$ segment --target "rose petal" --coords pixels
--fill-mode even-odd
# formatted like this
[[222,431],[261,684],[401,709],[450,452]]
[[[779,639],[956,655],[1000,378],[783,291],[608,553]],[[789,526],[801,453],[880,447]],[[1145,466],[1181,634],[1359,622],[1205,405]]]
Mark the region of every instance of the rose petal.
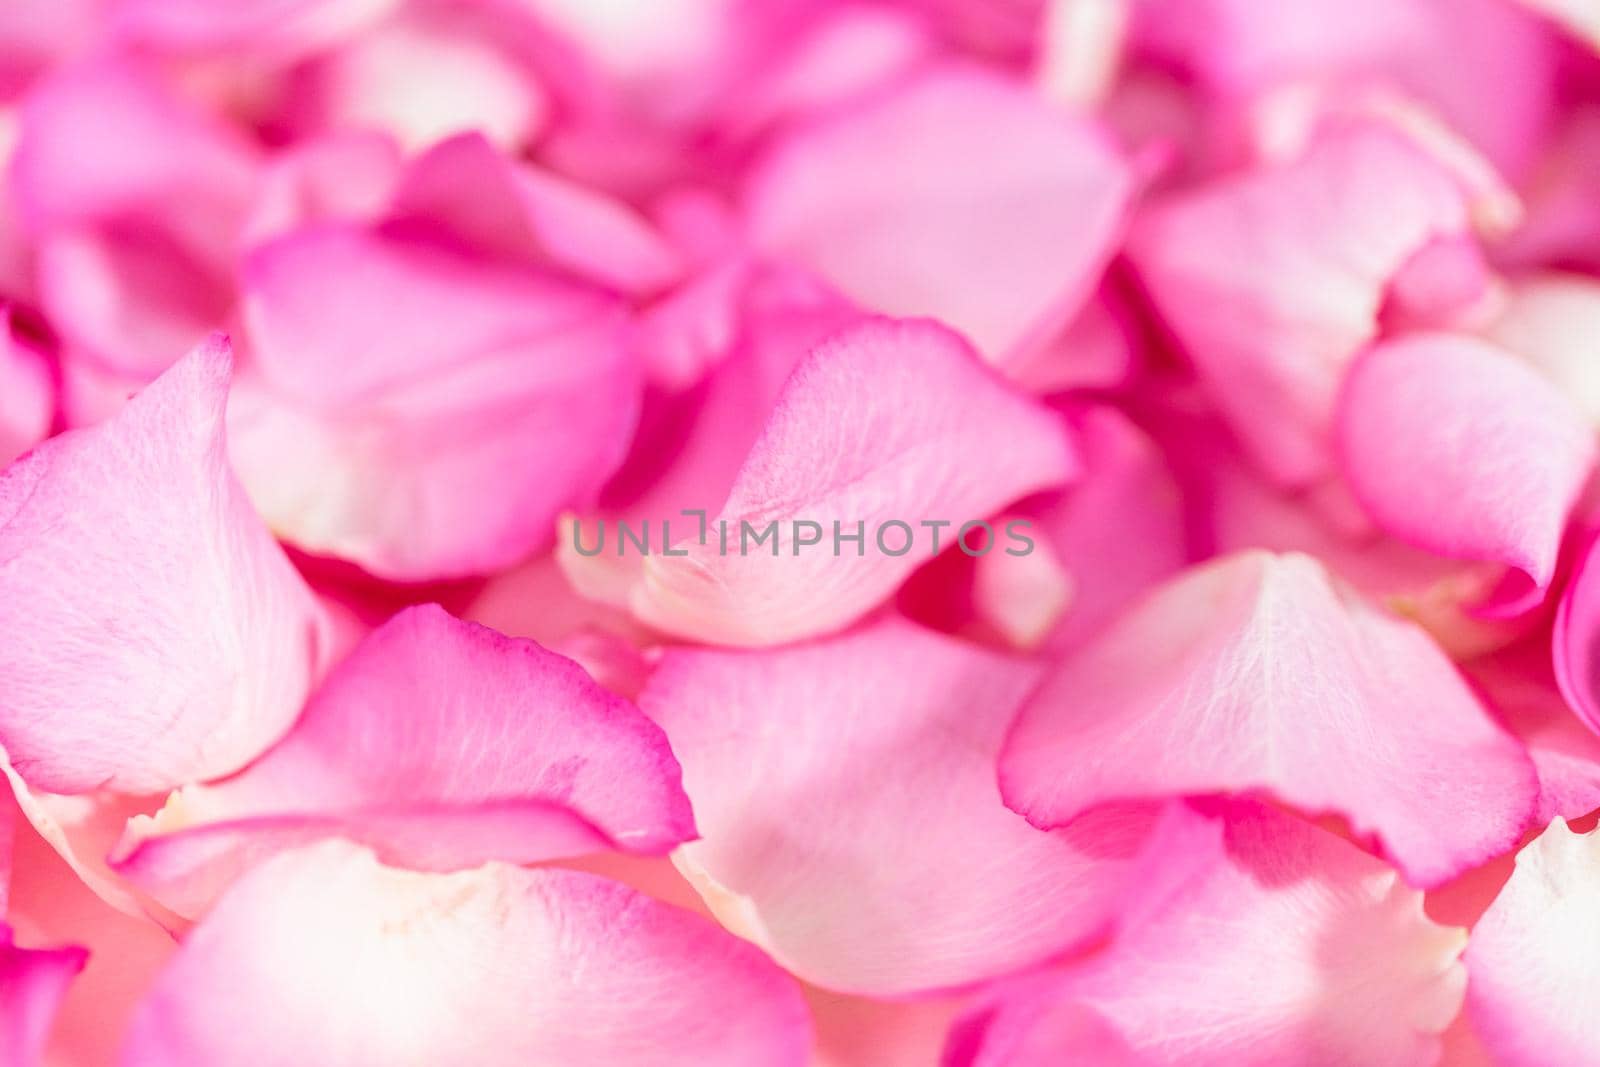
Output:
[[1189,559],[1179,489],[1156,444],[1113,408],[1098,406],[1079,412],[1075,420],[1083,450],[1085,470],[1081,481],[1040,507],[1031,517],[1028,535],[1050,549],[1019,557],[993,552],[979,559],[976,594],[992,617],[1017,609],[986,597],[987,572],[1025,569],[1048,557],[1059,561],[1067,593],[1060,622],[1048,636],[1053,648],[1073,645],[1101,631],[1110,620],[1146,590],[1178,572]]
[[226,339],[214,338],[173,367],[107,424],[54,437],[0,474],[0,673],[8,681],[0,703],[0,741],[24,781],[51,792],[85,792],[102,786],[126,792],[154,792],[233,772],[286,731],[319,669],[320,622],[311,594],[255,515],[227,467],[222,422],[232,360]]
[[522,869],[496,864],[450,876],[386,869],[346,843],[330,842],[273,858],[237,884],[194,932],[158,981],[132,1026],[123,1064],[224,1062],[241,1067],[314,1063],[392,1067],[454,1063],[596,1067],[629,1064],[802,1067],[810,1050],[809,1022],[794,983],[751,948],[702,919],[600,878],[568,871]]
[[1600,285],[1585,276],[1552,272],[1525,279],[1511,286],[1503,310],[1486,332],[1489,338],[1529,363],[1562,392],[1567,401],[1580,411],[1591,427],[1600,427],[1600,355],[1584,340],[1600,330]]
[[416,160],[408,169],[395,195],[394,214],[401,218],[422,218],[443,226],[476,249],[537,263],[548,263],[596,283],[627,293],[647,294],[676,281],[683,268],[674,249],[623,203],[547,170],[512,162],[479,133],[471,132],[444,141]]
[[1262,790],[1312,813],[1338,812],[1362,834],[1372,834],[1414,885],[1435,886],[1514,843],[1526,823],[1538,793],[1535,774],[1520,746],[1499,728],[1447,658],[1415,624],[1387,615],[1335,583],[1312,558],[1252,551],[1229,556],[1186,572],[1159,588],[1089,645],[1065,660],[1024,709],[1001,759],[1002,789],[1008,803],[1039,826],[1058,826],[1101,802],[1136,797]]
[[1595,969],[1600,958],[1600,927],[1595,924],[1591,902],[1600,885],[1600,835],[1573,833],[1559,817],[1537,839],[1519,852],[1511,879],[1474,928],[1465,958],[1470,976],[1468,1010],[1472,1024],[1500,1067],[1549,1067],[1590,1062],[1600,1055],[1600,1029],[1586,993],[1600,978]]
[[139,215],[156,205],[181,207],[188,232],[210,231],[247,201],[255,179],[256,152],[236,133],[212,117],[179,101],[147,70],[130,61],[106,60],[63,68],[27,94],[9,180],[22,220],[33,231]]
[[247,266],[246,312],[258,376],[243,380],[230,414],[234,460],[253,500],[276,530],[306,550],[346,558],[385,578],[414,581],[459,577],[505,567],[552,543],[558,513],[591,501],[622,455],[632,431],[640,381],[618,304],[602,294],[533,269],[486,261],[454,244],[437,243],[412,230],[324,226],[298,232],[255,251]]
[[669,650],[640,697],[641,706],[664,727],[680,760],[703,839],[682,847],[676,859],[719,917],[761,943],[792,972],[827,989],[883,996],[943,989],[980,981],[1053,956],[1105,931],[1153,817],[1146,809],[1106,811],[1057,832],[1039,833],[1001,806],[992,765],[1006,725],[1038,676],[1035,667],[893,619],[828,640],[768,651]]
[[1171,846],[1197,855],[1144,884],[1130,901],[1127,930],[1103,953],[1046,979],[1023,980],[1009,996],[1003,995],[987,1036],[997,1047],[969,1061],[976,1067],[1033,1067],[1077,1061],[1062,1058],[1085,1031],[1084,1013],[1113,1026],[1137,1063],[1158,1067],[1275,1067],[1289,1063],[1416,1067],[1436,1062],[1440,1036],[1460,1008],[1466,976],[1458,960],[1465,932],[1436,925],[1423,915],[1421,893],[1407,889],[1391,869],[1331,834],[1253,801],[1217,805],[1217,817],[1189,827]]
[[1331,467],[1328,441],[1336,395],[1348,364],[1377,331],[1379,313],[1390,282],[1413,256],[1436,239],[1468,232],[1469,218],[1463,190],[1440,162],[1403,134],[1380,123],[1355,123],[1328,129],[1296,161],[1226,176],[1171,196],[1143,212],[1130,235],[1128,253],[1166,322],[1186,349],[1213,399],[1261,466],[1282,482],[1305,483],[1325,475]]
[[455,870],[494,860],[523,864],[609,848],[659,855],[694,835],[693,819],[679,781],[680,771],[661,731],[626,701],[601,689],[578,665],[531,642],[512,639],[428,605],[403,610],[371,635],[327,677],[288,736],[247,770],[219,784],[182,789],[155,820],[135,820],[112,857],[116,869],[180,913],[193,918],[242,868],[287,845],[333,835],[360,841],[388,864],[424,870]]
[[[806,356],[785,385],[767,426],[749,454],[720,512],[700,538],[677,545],[687,556],[652,555],[644,561],[645,582],[632,601],[639,618],[669,632],[727,644],[766,645],[837,630],[884,599],[933,549],[934,535],[948,548],[966,522],[977,522],[1012,500],[1069,480],[1077,464],[1066,426],[1054,413],[1011,391],[984,368],[959,337],[929,321],[875,320],[835,335]],[[776,537],[740,550],[741,537],[759,538],[771,524]],[[804,523],[819,540],[810,547],[797,544]],[[840,539],[859,531],[864,533],[859,549]],[[979,550],[994,551],[1001,532],[996,531]],[[722,523],[730,531],[727,552],[722,551]]]
[[1407,542],[1445,557],[1500,562],[1521,572],[1518,591],[1496,606],[1510,615],[1538,604],[1552,581],[1568,514],[1575,504],[1596,458],[1593,432],[1562,394],[1515,358],[1486,342],[1460,335],[1414,334],[1376,346],[1354,364],[1340,396],[1337,435],[1342,470],[1357,498],[1384,529]]
[[1533,822],[1545,826],[1555,817],[1577,819],[1600,807],[1600,739],[1569,707],[1558,688],[1552,668],[1548,634],[1462,665],[1464,670],[1513,734],[1525,745],[1539,776],[1540,796]]
[[760,246],[808,265],[866,308],[898,316],[935,315],[968,336],[989,361],[1005,364],[1067,323],[1090,296],[1111,253],[1133,185],[1130,169],[1104,132],[1089,122],[1051,109],[1045,102],[991,74],[961,68],[941,70],[801,127],[780,140],[751,175],[747,206],[754,239]]
[[387,131],[409,151],[418,151],[455,134],[476,130],[498,145],[513,149],[530,142],[545,125],[551,105],[545,90],[516,45],[530,31],[516,7],[480,10],[470,5],[399,5],[403,10],[339,47],[322,53],[300,72],[299,97],[295,102],[305,129],[365,127]]

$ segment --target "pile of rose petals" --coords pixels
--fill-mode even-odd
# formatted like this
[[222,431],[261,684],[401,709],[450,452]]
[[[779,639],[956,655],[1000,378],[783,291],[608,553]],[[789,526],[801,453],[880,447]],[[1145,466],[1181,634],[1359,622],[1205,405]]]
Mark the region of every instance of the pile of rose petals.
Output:
[[0,808],[0,1064],[16,1067],[1592,1067],[1600,1045],[1600,486],[1600,16],[1587,0],[0,0],[0,763],[15,799]]

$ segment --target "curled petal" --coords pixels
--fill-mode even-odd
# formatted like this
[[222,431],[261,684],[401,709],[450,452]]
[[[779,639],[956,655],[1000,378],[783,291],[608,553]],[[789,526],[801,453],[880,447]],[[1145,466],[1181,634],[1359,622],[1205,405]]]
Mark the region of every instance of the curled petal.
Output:
[[[633,608],[642,620],[671,632],[732,645],[768,645],[840,629],[882,601],[930,554],[936,537],[948,549],[965,523],[978,521],[1014,499],[1070,480],[1078,463],[1063,419],[1014,391],[990,373],[958,336],[930,321],[873,320],[833,335],[802,360],[779,394],[776,407],[704,537],[679,543],[674,556],[653,555],[644,561],[644,584],[634,592]],[[976,536],[994,551],[996,539],[974,528]]]
[[227,466],[222,423],[231,365],[228,342],[215,337],[173,367],[105,425],[54,437],[0,474],[0,673],[8,681],[0,700],[0,741],[24,781],[51,792],[86,792],[102,786],[129,793],[156,792],[234,772],[288,729],[320,667],[321,621],[312,595],[254,513]]
[[452,618],[435,604],[403,610],[371,635],[328,676],[288,737],[245,771],[219,784],[182,789],[155,820],[135,820],[113,858],[117,870],[187,917],[199,914],[223,884],[249,864],[288,845],[337,834],[367,844],[388,864],[426,870],[453,870],[493,860],[527,863],[609,848],[660,854],[695,834],[677,763],[660,730],[626,701],[603,690],[577,664],[535,644]]
[[1510,354],[1475,338],[1443,334],[1414,334],[1376,346],[1355,363],[1341,395],[1338,418],[1338,445],[1343,472],[1356,496],[1381,527],[1401,539],[1442,556],[1501,563],[1520,572],[1519,589],[1496,607],[1511,613],[1538,604],[1551,584],[1566,524],[1595,460],[1593,432],[1562,394]]
[[1134,797],[1266,790],[1310,813],[1341,813],[1359,833],[1376,835],[1383,850],[1414,884],[1434,886],[1509,847],[1521,834],[1538,796],[1536,774],[1520,746],[1498,726],[1447,657],[1416,624],[1387,615],[1337,583],[1310,557],[1250,551],[1189,570],[1154,591],[1099,638],[1065,660],[1034,696],[1008,739],[1000,769],[1006,801],[1039,826],[1060,826],[1098,803]]
[[1469,973],[1468,1012],[1475,1030],[1500,1067],[1545,1067],[1592,1062],[1600,1055],[1600,1029],[1587,994],[1600,979],[1600,929],[1593,920],[1592,900],[1600,887],[1600,835],[1575,833],[1558,817],[1541,835],[1517,854],[1515,869],[1508,883],[1475,926],[1465,957]]
[[241,1067],[317,1063],[356,1067],[429,1067],[442,1063],[614,1067],[647,1062],[665,1067],[803,1067],[809,1054],[810,1026],[797,987],[756,950],[702,919],[600,878],[571,871],[523,869],[496,864],[457,874],[423,874],[386,868],[347,843],[327,842],[273,858],[235,885],[191,936],[155,985],[132,1025],[122,1062],[128,1067],[183,1063],[228,1063]]
[[792,130],[757,167],[751,179],[747,205],[754,238],[761,247],[805,263],[868,309],[899,316],[935,315],[967,335],[989,361],[1005,364],[1064,326],[1091,295],[1113,250],[1133,186],[1132,172],[1105,132],[992,75],[946,68]]
[[768,651],[671,650],[641,693],[641,706],[664,727],[680,759],[702,837],[677,853],[678,863],[723,921],[756,939],[792,971],[825,988],[877,996],[956,988],[1036,963],[1105,932],[1154,817],[1144,808],[1109,810],[1043,834],[1003,807],[994,783],[993,761],[1008,721],[1038,676],[1035,667],[893,619],[829,640]]

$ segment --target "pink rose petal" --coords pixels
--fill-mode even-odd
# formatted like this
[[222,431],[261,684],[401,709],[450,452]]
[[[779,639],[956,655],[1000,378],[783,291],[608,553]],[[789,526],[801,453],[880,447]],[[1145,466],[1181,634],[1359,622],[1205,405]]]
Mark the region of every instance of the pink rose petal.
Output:
[[496,864],[448,876],[387,869],[348,844],[330,842],[277,856],[239,882],[194,932],[157,982],[132,1026],[122,1061],[126,1067],[171,1063],[225,1063],[241,1067],[314,1063],[364,1067],[434,1067],[443,1063],[603,1067],[649,1063],[663,1067],[804,1067],[810,1048],[809,1020],[794,983],[752,948],[706,921],[603,879],[570,871],[522,869]]
[[868,309],[899,316],[933,315],[964,333],[989,360],[1003,365],[1066,324],[1091,295],[1115,243],[1133,185],[1131,171],[1104,131],[1083,119],[1059,112],[1004,80],[976,69],[939,70],[798,128],[779,141],[749,179],[748,213],[757,245],[805,263]]
[[[1066,424],[1051,411],[1012,391],[988,371],[958,336],[932,322],[876,320],[836,334],[811,352],[793,373],[719,512],[708,521],[705,540],[680,540],[687,557],[653,555],[644,561],[644,585],[634,593],[633,609],[641,619],[668,632],[727,644],[767,645],[837,630],[869,611],[931,554],[935,535],[947,550],[965,523],[980,521],[1008,502],[1071,479],[1077,462]],[[776,539],[739,551],[747,523],[753,540],[775,523]],[[809,547],[797,544],[801,530],[822,539]],[[834,539],[835,531],[847,538],[864,530],[862,543]],[[729,530],[728,552],[721,551],[721,523]]]
[[760,943],[797,975],[832,990],[884,996],[951,988],[990,978],[1051,957],[1104,932],[1126,887],[1131,865],[1153,821],[1152,811],[1141,808],[1100,812],[1058,832],[1040,833],[1003,808],[995,785],[992,765],[1008,721],[1037,678],[1036,667],[893,619],[827,640],[770,651],[669,650],[639,700],[666,731],[680,760],[702,837],[678,852],[678,862],[720,918]]
[[539,646],[454,619],[435,604],[403,610],[375,632],[330,674],[287,737],[244,772],[219,784],[182,789],[155,820],[134,820],[113,858],[117,870],[185,916],[197,916],[231,877],[283,846],[337,834],[370,846],[385,863],[424,870],[454,870],[496,860],[523,864],[609,848],[660,854],[694,835],[694,822],[679,782],[680,770],[660,730],[626,701],[601,689],[578,665]]
[[251,760],[289,727],[320,666],[320,622],[312,597],[246,501],[227,466],[222,421],[232,359],[226,339],[214,338],[173,367],[107,425],[58,435],[0,474],[0,675],[8,680],[0,702],[0,741],[22,779],[52,792],[85,792],[102,786],[128,792],[153,792],[229,773]]
[[409,166],[396,192],[393,212],[399,218],[421,218],[442,226],[469,244],[488,253],[551,265],[621,292],[647,295],[676,281],[683,267],[675,250],[641,218],[622,203],[552,172],[510,160],[478,133],[465,133],[437,145]]
[[1436,925],[1423,915],[1421,894],[1404,886],[1394,871],[1336,836],[1253,801],[1218,804],[1213,819],[1171,824],[1173,852],[1193,853],[1132,894],[1126,931],[1103,953],[1045,980],[1021,981],[987,1028],[998,1053],[973,1057],[972,1067],[1042,1067],[1066,1062],[1103,1063],[1065,1059],[1093,1019],[1110,1025],[1129,1051],[1105,1062],[1167,1067],[1278,1067],[1285,1064],[1360,1064],[1364,1067],[1419,1067],[1436,1062],[1440,1036],[1460,1008],[1466,976],[1458,960],[1465,932]]
[[1435,886],[1514,843],[1528,820],[1538,794],[1535,773],[1521,747],[1497,725],[1447,658],[1417,625],[1383,613],[1334,581],[1311,557],[1250,551],[1226,557],[1188,571],[1160,587],[1090,644],[1065,659],[1024,710],[1001,756],[1001,781],[1007,802],[1039,826],[1060,826],[1098,803],[1136,797],[1264,790],[1310,813],[1337,812],[1360,833],[1372,835],[1413,884]]
[[1499,562],[1520,572],[1517,592],[1497,607],[1510,613],[1538,604],[1550,586],[1566,524],[1595,460],[1594,433],[1563,395],[1520,361],[1489,343],[1456,334],[1414,334],[1376,346],[1353,366],[1340,398],[1337,431],[1342,470],[1356,496],[1381,527],[1405,541],[1445,557]]
[[1600,932],[1593,919],[1592,902],[1600,886],[1600,856],[1596,831],[1577,835],[1558,817],[1537,839],[1517,853],[1515,873],[1475,927],[1465,957],[1469,973],[1468,1010],[1471,1022],[1499,1067],[1547,1067],[1592,1062],[1600,1055],[1600,1027],[1589,994],[1599,980]]
[[1329,472],[1329,438],[1337,392],[1348,364],[1376,334],[1382,303],[1390,282],[1415,254],[1438,238],[1468,232],[1469,220],[1464,191],[1443,165],[1404,134],[1377,123],[1349,124],[1327,131],[1295,161],[1226,176],[1176,194],[1144,211],[1130,236],[1128,253],[1161,314],[1184,347],[1219,408],[1263,468],[1282,481],[1304,484]]
[[411,229],[328,225],[299,231],[255,251],[247,265],[246,313],[257,375],[243,381],[231,413],[233,456],[253,500],[277,531],[304,549],[350,560],[387,579],[423,581],[481,573],[517,562],[553,542],[559,512],[592,500],[621,457],[633,427],[639,381],[620,306],[600,292],[531,268],[490,261]]

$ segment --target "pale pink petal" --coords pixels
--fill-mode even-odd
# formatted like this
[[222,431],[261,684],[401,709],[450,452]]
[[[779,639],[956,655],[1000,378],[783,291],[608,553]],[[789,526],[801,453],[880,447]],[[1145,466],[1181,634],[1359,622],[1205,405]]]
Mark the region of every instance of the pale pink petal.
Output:
[[1066,324],[1090,297],[1117,240],[1133,184],[1132,172],[1106,133],[1084,119],[1056,111],[1029,93],[990,74],[961,68],[938,71],[797,128],[779,141],[749,179],[748,208],[754,241],[760,246],[810,266],[864,307],[896,316],[933,315],[964,333],[989,360],[1004,365]]
[[1594,433],[1564,396],[1527,366],[1492,344],[1464,335],[1413,334],[1375,346],[1354,364],[1339,399],[1337,438],[1341,468],[1356,497],[1382,528],[1407,542],[1445,557],[1501,563],[1520,572],[1517,591],[1498,606],[1510,613],[1538,604],[1550,586],[1567,520],[1595,461]]
[[811,1042],[804,1004],[792,981],[755,950],[707,921],[605,880],[571,871],[522,869],[496,864],[449,876],[387,869],[348,844],[330,842],[278,856],[239,881],[188,939],[137,1015],[122,1060],[124,1067],[223,1062],[239,1067],[318,1064],[341,1067],[434,1067],[445,1064],[605,1067],[648,1063],[662,1067],[804,1067]]
[[9,1067],[36,1067],[40,1062],[51,1026],[68,985],[84,966],[87,954],[82,948],[28,949],[14,943],[11,927],[0,922],[0,1053]]
[[237,770],[288,729],[319,667],[320,624],[311,594],[255,515],[227,467],[222,421],[231,364],[227,341],[218,337],[170,369],[107,425],[54,437],[0,475],[0,664],[8,685],[0,701],[0,742],[25,782],[55,792],[85,792],[102,786],[128,792],[154,792]]
[[409,166],[396,192],[393,211],[398,218],[421,218],[443,226],[475,248],[495,254],[553,265],[583,278],[627,293],[646,294],[676,281],[683,267],[674,249],[623,203],[547,170],[516,162],[499,152],[481,133],[464,133],[435,146]]
[[241,868],[284,846],[335,834],[368,845],[388,864],[426,870],[454,870],[496,860],[523,864],[609,848],[661,854],[695,833],[678,766],[660,730],[627,701],[603,690],[577,664],[530,641],[512,639],[428,605],[404,610],[377,630],[328,676],[287,738],[242,773],[216,785],[185,788],[154,820],[135,820],[112,857],[115,869],[180,913],[193,918]]
[[[966,523],[977,523],[1011,501],[1070,480],[1078,464],[1067,427],[1058,415],[1012,391],[989,372],[958,336],[932,322],[876,320],[837,333],[808,354],[785,384],[771,417],[702,538],[679,539],[675,556],[651,555],[644,563],[644,585],[636,590],[632,605],[640,619],[672,633],[729,644],[767,645],[840,629],[878,604],[935,551],[950,549]],[[1002,531],[971,528],[981,551],[1005,551]],[[763,545],[753,543],[770,528],[775,534]]]
[[472,5],[406,5],[406,9],[365,33],[318,57],[303,71],[299,107],[304,125],[312,129],[371,128],[387,132],[409,151],[417,151],[453,135],[475,129],[498,145],[514,149],[531,142],[545,125],[551,105],[545,90],[516,47],[520,16],[514,5],[480,9]]
[[55,408],[55,388],[45,361],[41,355],[16,336],[8,314],[0,314],[0,469],[41,441],[49,431]]
[[1414,885],[1434,886],[1514,843],[1531,813],[1538,792],[1534,770],[1518,743],[1502,731],[1449,661],[1420,627],[1380,611],[1335,581],[1311,557],[1251,551],[1195,567],[1160,587],[1089,645],[1066,659],[1035,695],[1008,740],[1000,768],[1006,801],[1039,826],[1056,826],[1105,801],[1159,795],[1265,791],[1310,813],[1338,812],[1362,835],[1371,835]]
[[602,293],[527,267],[486,261],[453,244],[436,243],[402,227],[371,229],[327,225],[298,232],[255,251],[247,268],[246,310],[256,374],[242,380],[230,411],[234,461],[253,500],[276,531],[305,550],[347,559],[384,578],[414,581],[459,577],[508,566],[551,544],[559,512],[590,503],[622,457],[633,428],[640,379],[620,306]]
[[1393,278],[1415,254],[1440,237],[1467,233],[1470,221],[1463,190],[1437,160],[1405,135],[1380,123],[1330,128],[1293,162],[1229,175],[1154,203],[1136,222],[1127,251],[1161,314],[1186,350],[1215,402],[1261,466],[1282,481],[1305,483],[1329,473],[1329,438],[1337,392],[1349,363],[1376,334],[1385,296]]
[[669,650],[640,697],[641,706],[664,727],[680,760],[702,837],[676,853],[677,862],[724,922],[763,945],[792,972],[826,989],[874,995],[893,995],[960,987],[1047,959],[1106,931],[1155,814],[1148,808],[1109,809],[1055,832],[1040,833],[1003,807],[994,780],[994,759],[1010,718],[1038,677],[1035,666],[891,619],[832,639],[770,651]]
[[1524,279],[1511,285],[1504,308],[1487,330],[1487,337],[1523,359],[1560,390],[1592,427],[1600,427],[1600,353],[1586,340],[1600,333],[1600,283],[1586,276],[1551,272]]
[[1519,852],[1511,879],[1474,928],[1465,957],[1469,973],[1468,1011],[1472,1024],[1499,1067],[1546,1067],[1593,1062],[1600,1053],[1600,1019],[1593,1011],[1590,993],[1600,978],[1600,929],[1591,903],[1600,891],[1600,834],[1575,834],[1559,817],[1538,838]]
[[969,1061],[975,1067],[1038,1067],[1079,1061],[1062,1057],[1073,1049],[1050,1042],[1077,1039],[1094,1020],[1110,1025],[1125,1043],[1129,1062],[1158,1067],[1279,1067],[1286,1064],[1360,1064],[1364,1067],[1425,1067],[1436,1062],[1440,1037],[1460,1008],[1467,974],[1458,959],[1466,940],[1464,931],[1436,925],[1424,916],[1421,894],[1406,887],[1393,870],[1327,831],[1255,802],[1229,802],[1171,844],[1197,855],[1144,882],[1130,898],[1126,931],[1102,953],[1049,979],[1023,982],[1011,1004],[1003,1000],[988,1033],[1017,1051]]

